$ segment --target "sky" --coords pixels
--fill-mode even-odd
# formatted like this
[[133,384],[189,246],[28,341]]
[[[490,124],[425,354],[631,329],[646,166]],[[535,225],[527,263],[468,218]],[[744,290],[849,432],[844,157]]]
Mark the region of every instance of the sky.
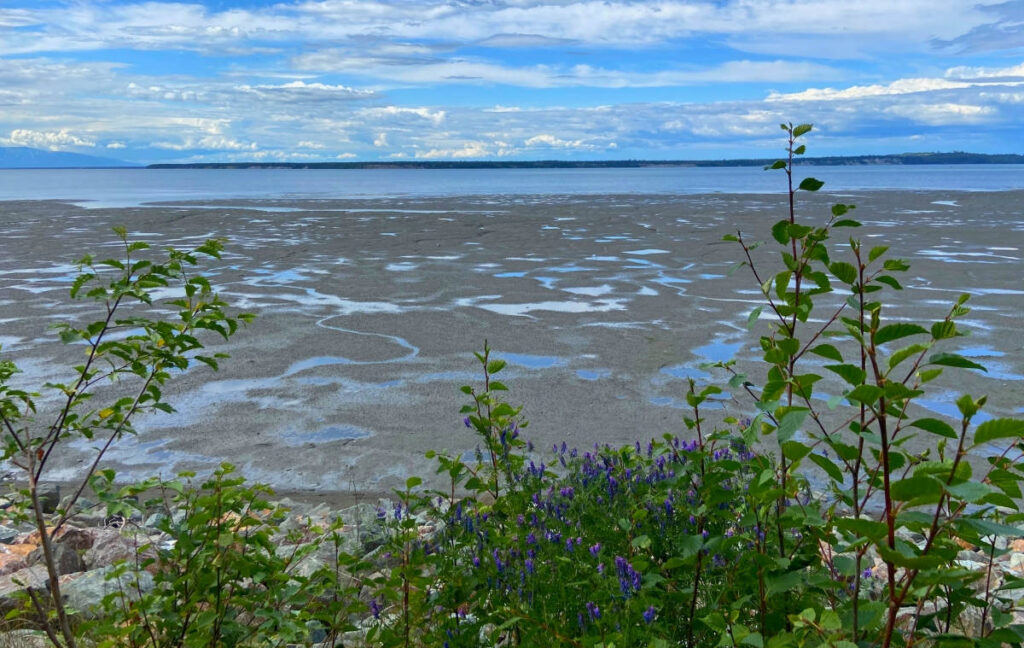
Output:
[[696,159],[777,156],[781,147],[780,122],[815,123],[809,155],[849,155],[956,150],[987,153],[1024,153],[1024,0],[283,0],[153,0],[0,0],[0,144],[83,153],[139,163],[262,161]]

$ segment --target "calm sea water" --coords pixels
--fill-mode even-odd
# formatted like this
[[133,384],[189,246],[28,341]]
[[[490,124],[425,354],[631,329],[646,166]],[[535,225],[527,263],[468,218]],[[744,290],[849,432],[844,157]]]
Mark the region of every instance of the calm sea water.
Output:
[[[0,170],[0,200],[32,200],[55,199],[75,201],[91,207],[131,206],[160,201],[203,201],[221,199],[325,199],[467,195],[632,193],[636,194],[775,193],[783,188],[781,172],[765,172],[760,167],[699,168],[676,167],[619,169],[464,169],[328,170],[252,169],[199,170],[103,169]],[[798,167],[797,177],[812,175],[826,181],[825,190],[832,192],[869,189],[986,191],[1024,189],[1024,165],[960,165],[898,166],[880,165],[840,167]]]

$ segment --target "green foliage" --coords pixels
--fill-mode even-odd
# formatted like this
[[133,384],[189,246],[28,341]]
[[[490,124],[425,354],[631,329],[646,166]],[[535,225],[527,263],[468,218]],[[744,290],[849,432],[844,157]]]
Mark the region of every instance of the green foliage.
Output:
[[[154,572],[153,590],[124,588],[107,596],[103,603],[107,613],[99,622],[86,626],[86,635],[98,646],[144,648],[227,648],[237,646],[277,646],[308,641],[311,628],[322,628],[330,637],[350,628],[348,614],[366,609],[355,597],[357,590],[339,576],[339,566],[355,566],[355,560],[337,549],[339,521],[331,529],[293,528],[286,533],[281,528],[288,512],[266,500],[273,493],[264,486],[248,485],[225,463],[197,487],[186,473],[186,481],[150,482],[113,493],[106,475],[99,475],[93,485],[104,500],[123,504],[139,493],[159,488],[163,496],[140,507],[142,511],[162,510],[157,528],[168,536],[159,546],[142,545],[135,564],[123,563],[110,577],[129,574],[128,583],[138,583],[142,572]],[[331,560],[321,561],[325,548]]]
[[[217,361],[225,354],[202,355],[204,331],[227,339],[252,317],[246,314],[230,314],[205,277],[192,272],[202,257],[219,258],[223,242],[211,239],[191,251],[168,250],[163,257],[151,258],[148,244],[129,241],[124,228],[114,229],[121,243],[121,257],[98,260],[89,255],[82,258],[70,291],[71,298],[91,303],[98,315],[91,323],[63,323],[55,327],[62,343],[82,346],[86,360],[72,368],[68,381],[43,384],[41,392],[53,396],[58,403],[51,419],[39,421],[36,402],[41,393],[11,388],[9,381],[18,370],[11,361],[0,361],[0,425],[2,429],[2,459],[18,469],[27,487],[15,498],[15,506],[3,514],[18,519],[31,518],[40,534],[48,576],[50,612],[34,593],[31,602],[38,616],[49,620],[43,626],[53,644],[77,645],[60,592],[60,585],[53,557],[51,538],[65,523],[106,451],[126,434],[133,434],[132,419],[141,413],[173,409],[163,400],[161,388],[175,372],[184,371],[196,360],[217,369]],[[77,438],[98,442],[97,454],[55,522],[44,520],[38,491],[57,447]],[[153,304],[156,289],[177,294],[165,305]],[[176,308],[176,317],[166,318],[166,305]]]

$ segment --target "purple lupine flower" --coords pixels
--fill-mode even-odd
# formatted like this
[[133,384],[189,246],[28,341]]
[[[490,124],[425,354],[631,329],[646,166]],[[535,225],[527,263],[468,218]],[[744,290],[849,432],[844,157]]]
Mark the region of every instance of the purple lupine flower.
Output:
[[605,567],[603,563],[599,563],[596,568],[597,572],[601,575],[603,575]]
[[381,609],[375,598],[371,599],[370,606],[372,614],[375,619],[380,619]]
[[596,620],[601,618],[601,614],[600,609],[596,603],[590,602],[586,602],[586,608],[592,620]]
[[535,569],[533,559],[527,558],[524,562],[525,571],[529,574],[533,574]]
[[664,505],[665,509],[667,515],[673,515],[673,507],[672,503],[670,499],[666,498],[664,501]]
[[465,427],[470,428],[472,427],[470,417],[466,416],[463,420]]
[[643,614],[644,621],[649,624],[653,622],[656,616],[656,610],[652,604]]
[[480,565],[480,561],[479,556],[474,555],[472,559],[472,562],[473,566],[478,568]]
[[872,578],[873,574],[873,573],[871,568],[865,568],[862,574],[862,578],[867,579],[868,579]]
[[394,516],[395,520],[402,520],[402,506],[400,502],[395,504],[394,509]]
[[572,539],[568,538],[565,542],[565,546],[566,550],[568,553],[572,553],[574,549],[574,544]]

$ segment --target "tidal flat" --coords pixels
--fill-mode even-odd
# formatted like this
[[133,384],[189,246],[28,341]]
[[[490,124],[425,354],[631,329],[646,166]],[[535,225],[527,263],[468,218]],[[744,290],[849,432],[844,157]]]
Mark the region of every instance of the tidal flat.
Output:
[[[210,349],[232,354],[217,373],[201,365],[173,378],[163,393],[178,412],[137,420],[138,436],[121,441],[106,460],[125,479],[209,468],[229,460],[245,475],[289,492],[370,493],[386,491],[412,474],[433,475],[434,464],[422,456],[430,448],[473,456],[477,444],[458,412],[466,397],[457,388],[482,381],[473,353],[486,339],[508,367],[502,374],[511,403],[525,405],[526,435],[542,451],[557,442],[585,449],[596,443],[625,444],[682,432],[687,378],[725,385],[726,373],[701,365],[732,359],[758,383],[758,336],[769,329],[765,320],[748,333],[747,316],[762,299],[748,268],[733,271],[742,250],[720,239],[740,229],[748,240],[767,240],[771,225],[786,215],[783,195],[622,195],[527,195],[341,200],[240,200],[91,209],[84,203],[32,201],[0,203],[0,340],[2,356],[20,365],[19,387],[69,379],[82,349],[60,345],[50,324],[98,318],[94,305],[67,299],[76,259],[86,252],[116,257],[115,224],[157,247],[190,247],[212,236],[226,239],[227,253],[205,272],[232,306],[258,315],[254,323],[226,344],[210,338]],[[908,260],[912,268],[899,277],[906,290],[886,292],[885,320],[930,322],[944,317],[960,293],[970,293],[972,312],[959,322],[966,334],[942,346],[988,366],[989,372],[947,370],[914,411],[919,416],[954,415],[956,393],[989,394],[988,417],[1024,413],[1024,192],[883,191],[803,196],[797,212],[805,222],[820,222],[833,202],[853,203],[863,228],[836,233],[832,258],[840,258],[847,231],[870,245],[890,245],[889,256]],[[69,479],[88,464],[91,444],[78,440],[65,449],[53,478]],[[747,416],[753,408],[748,398],[724,397],[708,417]],[[820,298],[814,319],[825,321],[843,297]],[[842,385],[827,378],[818,385],[822,406]],[[758,267],[766,276],[779,262],[759,248]],[[55,401],[43,398],[39,420]]]

